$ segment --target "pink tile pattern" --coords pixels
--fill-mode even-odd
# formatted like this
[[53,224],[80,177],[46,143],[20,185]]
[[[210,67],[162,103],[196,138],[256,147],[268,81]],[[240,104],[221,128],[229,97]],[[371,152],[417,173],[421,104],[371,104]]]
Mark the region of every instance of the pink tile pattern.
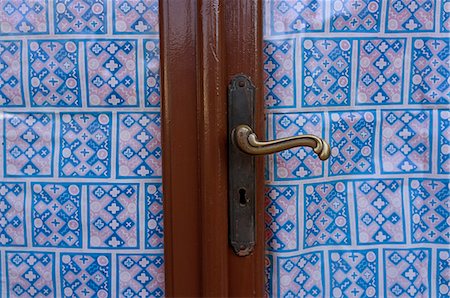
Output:
[[348,0],[346,1],[335,1],[331,2],[332,13],[331,20],[331,31],[336,32],[380,32],[380,24],[381,0]]
[[298,238],[298,222],[299,222],[297,206],[298,206],[298,190],[296,186],[267,185],[265,188],[265,234],[266,246],[268,250],[279,251],[291,251],[295,250],[299,247]]
[[164,293],[164,268],[162,255],[155,254],[153,255],[128,255],[118,255],[117,258],[118,283],[117,281],[118,293],[118,297],[163,297]]
[[20,64],[20,60],[22,53],[22,41],[1,41],[0,44],[0,107],[24,106],[22,84],[22,73]]
[[386,32],[429,32],[434,30],[435,24],[434,20],[435,14],[435,1],[425,0],[388,0],[388,8],[386,24]]
[[439,113],[439,120],[438,147],[438,172],[444,174],[450,173],[450,112],[447,110],[440,110]]
[[403,210],[403,189],[402,180],[384,180],[375,179],[367,180],[355,181],[354,186],[357,221],[357,238],[359,244],[403,243],[406,241]]
[[138,106],[137,77],[137,40],[121,40],[95,41],[86,42],[88,92],[89,106],[110,106],[114,107],[127,106]]
[[163,248],[164,243],[163,234],[163,192],[161,183],[149,183],[145,185],[145,196],[146,216],[145,220],[146,224],[146,248],[151,249],[159,249]]
[[0,246],[26,246],[25,223],[25,183],[3,182],[0,185]]
[[59,34],[65,34],[69,33],[74,34],[87,34],[91,33],[96,34],[106,34],[106,17],[107,9],[106,4],[112,1],[104,0],[55,0],[55,13],[54,17],[55,21],[55,31]]
[[359,41],[359,61],[358,78],[357,85],[358,83],[356,102],[358,104],[383,104],[394,103],[398,104],[402,103],[402,88],[404,73],[405,51],[406,39],[369,39]]
[[6,113],[4,118],[5,160],[4,167],[6,176],[51,176],[53,172],[52,168],[53,148],[53,140],[52,140],[54,125],[54,114],[48,113]]
[[88,186],[89,220],[89,247],[94,248],[135,248],[139,247],[139,229],[137,224],[139,211],[139,192],[137,184],[112,184],[94,185]]
[[381,148],[382,152],[380,157],[381,171],[387,173],[398,173],[431,172],[431,135],[430,131],[431,123],[431,110],[392,110],[392,111],[382,111],[381,144]]
[[273,0],[270,4],[270,9],[265,10],[270,14],[271,24],[271,30],[272,34],[280,34],[302,32],[319,32],[324,30],[324,13],[325,5],[324,1],[319,0]]
[[158,10],[158,0],[117,0],[113,2],[114,8],[115,19],[114,26],[114,31],[116,34],[127,33],[136,33],[140,34],[159,33]]
[[44,34],[49,32],[48,23],[48,1],[38,0],[9,0],[1,3],[0,24],[0,35],[11,35],[24,34],[28,35],[37,34]]
[[285,40],[267,40],[266,39],[263,52],[264,68],[265,104],[267,108],[290,107],[296,107],[295,91],[294,87],[295,83],[294,71],[295,65],[290,61],[294,61],[295,49],[294,40],[290,39]]
[[[311,148],[298,147],[275,154],[274,161],[274,180],[289,180],[323,176],[323,164],[318,158]],[[304,134],[312,134],[322,136],[323,132],[323,113],[308,113],[296,114],[284,113],[282,114],[274,114],[273,118],[274,134],[273,138],[276,139]]]

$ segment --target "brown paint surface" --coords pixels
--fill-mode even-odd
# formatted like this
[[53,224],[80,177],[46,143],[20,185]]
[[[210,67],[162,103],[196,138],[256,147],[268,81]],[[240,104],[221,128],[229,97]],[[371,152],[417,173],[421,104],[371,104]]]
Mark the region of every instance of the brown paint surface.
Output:
[[258,125],[255,129],[259,135],[263,135],[262,61],[262,2],[257,0],[160,0],[161,58],[163,170],[165,245],[166,294],[170,297],[263,297],[264,278],[263,165],[262,159],[257,160],[257,244],[253,255],[246,257],[236,257],[228,244],[227,149],[227,88],[230,78],[237,73],[244,73],[250,76],[257,87],[256,94],[258,100],[256,120]]

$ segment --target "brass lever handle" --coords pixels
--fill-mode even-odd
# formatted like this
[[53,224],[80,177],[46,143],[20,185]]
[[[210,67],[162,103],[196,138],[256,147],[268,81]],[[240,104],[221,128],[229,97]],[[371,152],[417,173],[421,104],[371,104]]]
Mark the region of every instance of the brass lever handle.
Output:
[[239,149],[244,152],[251,155],[260,155],[271,154],[295,147],[304,146],[312,148],[322,161],[329,158],[331,152],[329,144],[321,138],[313,135],[303,135],[285,138],[269,141],[259,141],[256,135],[250,127],[246,125],[238,125],[232,132],[232,139]]

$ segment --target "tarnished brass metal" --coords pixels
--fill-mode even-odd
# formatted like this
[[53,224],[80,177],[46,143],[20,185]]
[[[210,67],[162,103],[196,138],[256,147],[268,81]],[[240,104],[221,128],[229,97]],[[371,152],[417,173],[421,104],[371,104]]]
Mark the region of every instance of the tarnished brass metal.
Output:
[[258,138],[251,128],[247,125],[239,125],[232,131],[232,140],[239,149],[248,154],[253,155],[261,155],[270,154],[296,147],[304,146],[312,148],[322,161],[329,158],[331,152],[330,147],[326,141],[314,135],[303,135],[290,137],[269,141],[259,141]]

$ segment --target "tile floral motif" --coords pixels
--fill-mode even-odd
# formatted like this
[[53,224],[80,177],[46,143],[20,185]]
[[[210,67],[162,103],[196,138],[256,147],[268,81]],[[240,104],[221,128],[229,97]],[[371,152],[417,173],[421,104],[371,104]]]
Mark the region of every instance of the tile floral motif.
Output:
[[324,280],[323,265],[324,261],[322,252],[315,252],[289,257],[278,257],[278,273],[277,280],[279,281],[278,286],[278,297],[320,297],[324,296]]
[[53,175],[53,146],[54,124],[54,113],[6,113],[4,119],[4,150],[5,162],[4,164],[5,176],[12,176],[16,177],[25,176],[38,176],[45,177]]
[[115,20],[114,25],[114,33],[118,34],[123,33],[135,33],[140,34],[159,33],[158,10],[158,0],[117,0],[113,1],[114,17]]
[[106,26],[106,6],[107,0],[55,0],[55,30],[57,34],[65,34],[70,33],[87,34],[91,33],[96,34],[105,34],[107,29]]
[[81,232],[81,227],[82,223],[81,216],[81,185],[69,184],[32,183],[32,224],[33,246],[38,247],[76,247],[81,248],[82,241]]
[[162,173],[161,156],[161,135],[160,128],[161,122],[160,113],[119,113],[118,144],[118,162],[117,166],[119,178],[140,178],[144,177],[148,178],[152,177],[156,178],[161,177]]
[[[275,164],[274,169],[275,180],[290,180],[303,179],[323,176],[323,163],[311,149],[303,147],[299,147],[281,152],[276,154],[274,160]],[[274,139],[276,139],[304,134],[311,134],[323,137],[323,132],[324,122],[322,113],[303,113],[299,114],[284,113],[280,114],[274,114],[273,118],[274,134]]]
[[149,183],[145,184],[146,220],[146,248],[151,249],[157,249],[163,248],[163,212],[162,183]]
[[409,103],[414,104],[449,104],[450,85],[449,81],[450,73],[449,69],[450,59],[450,49],[448,39],[428,38],[420,38],[418,39],[413,39],[412,62],[410,97]]
[[266,186],[265,191],[265,232],[266,250],[279,251],[291,251],[295,250],[299,247],[298,238],[298,212],[297,208],[298,204],[298,186],[290,186],[272,185],[270,186]]
[[354,182],[355,201],[357,214],[357,234],[358,244],[404,243],[405,243],[405,235],[402,193],[403,189],[402,184],[402,180],[375,179],[373,180],[362,180]]
[[386,110],[382,111],[381,140],[381,154],[380,159],[381,169],[383,173],[404,173],[413,172],[417,173],[430,172],[431,168],[430,151],[431,153],[431,114],[430,110],[413,110]]
[[350,234],[350,230],[349,213],[346,182],[334,182],[332,183],[327,183],[305,184],[304,188],[305,208],[304,223],[305,221],[304,232],[304,248],[316,247],[326,245],[351,245]]
[[36,106],[72,106],[81,107],[80,77],[78,66],[78,43],[71,41],[31,41],[29,44],[29,72],[31,105]]
[[355,111],[351,112],[334,112],[330,113],[331,126],[330,139],[330,145],[332,149],[330,158],[329,175],[333,176],[340,175],[371,174],[375,173],[374,160],[374,153],[373,149],[375,142],[375,128],[376,120],[375,111]]
[[287,39],[285,40],[265,40],[264,51],[263,49],[264,69],[265,103],[267,108],[296,107],[295,96],[295,78],[294,71],[295,67],[294,60],[295,54],[294,39]]
[[386,27],[386,32],[430,32],[434,30],[435,22],[434,24],[435,6],[434,1],[428,0],[388,0]]
[[437,278],[436,289],[438,298],[444,298],[448,297],[449,292],[450,274],[450,255],[448,249],[438,249],[437,252],[437,275],[436,273]]
[[88,185],[89,231],[89,236],[88,243],[90,248],[139,248],[139,230],[138,223],[139,205],[138,201],[139,195],[138,184],[104,184],[100,185]]
[[23,106],[24,104],[23,98],[22,75],[20,61],[22,54],[22,41],[0,41],[0,107],[10,107]]
[[442,174],[450,173],[450,112],[446,110],[442,111],[439,111],[439,117],[438,148],[438,172]]
[[111,125],[112,117],[111,113],[106,112],[104,113],[61,113],[60,161],[59,175],[62,177],[78,177],[97,178],[95,177],[106,178],[110,176]]
[[265,281],[264,298],[268,298],[273,297],[273,288],[272,281],[273,283],[272,273],[274,264],[273,263],[273,256],[271,255],[265,255],[265,261],[264,259],[265,265],[265,273],[264,271],[265,277]]
[[117,277],[118,297],[164,297],[164,263],[162,255],[158,254],[149,254],[145,255],[141,254],[138,255],[122,254],[117,256]]
[[62,253],[61,256],[60,272],[61,276],[61,291],[64,298],[73,297],[111,297],[111,256],[108,254],[66,253]]
[[303,66],[302,75],[303,95],[302,102],[303,106],[346,106],[350,105],[350,95],[352,58],[352,46],[350,41],[345,39],[304,39],[302,45],[302,52]]
[[378,287],[378,279],[377,250],[359,250],[357,251],[330,251],[330,274],[331,282],[330,293],[332,293],[332,297],[380,297]]
[[380,22],[381,0],[349,0],[339,1],[341,0],[331,2],[332,11],[331,22],[331,31],[338,32],[380,32]]
[[442,21],[441,28],[441,32],[450,32],[450,0],[442,0],[441,17],[441,23]]
[[109,106],[113,107],[130,106],[138,106],[137,79],[137,40],[112,40],[110,41],[90,41],[86,42],[88,94],[88,106]]
[[270,15],[271,23],[270,21],[272,34],[282,34],[304,32],[320,32],[324,31],[324,9],[325,5],[323,0],[273,0],[270,4],[270,6],[267,10]]
[[431,249],[384,249],[384,265],[385,279],[384,283],[385,289],[385,296],[388,297],[394,296],[395,297],[430,297],[430,281],[431,253]]
[[413,243],[437,243],[446,244],[450,243],[450,227],[449,222],[450,213],[449,209],[450,203],[449,179],[410,179],[410,183],[411,213],[411,235]]
[[403,90],[402,86],[404,74],[404,58],[406,39],[371,39],[369,40],[359,40],[359,66],[358,70],[357,91],[356,103],[361,105],[366,104],[386,104],[401,103]]
[[8,251],[10,252],[6,252],[6,271],[9,277],[7,280],[7,292],[10,297],[56,297],[54,265],[55,257],[54,253],[30,252],[32,251],[22,252]]
[[48,0],[9,0],[11,1],[2,2],[0,6],[0,35],[34,34],[43,34],[48,33]]
[[160,105],[160,44],[158,39],[144,41],[144,47],[145,69],[145,83],[146,81],[145,92],[146,100],[145,105],[149,107],[159,107]]
[[0,246],[26,246],[25,221],[25,183],[18,183],[13,182],[9,183],[0,183]]

